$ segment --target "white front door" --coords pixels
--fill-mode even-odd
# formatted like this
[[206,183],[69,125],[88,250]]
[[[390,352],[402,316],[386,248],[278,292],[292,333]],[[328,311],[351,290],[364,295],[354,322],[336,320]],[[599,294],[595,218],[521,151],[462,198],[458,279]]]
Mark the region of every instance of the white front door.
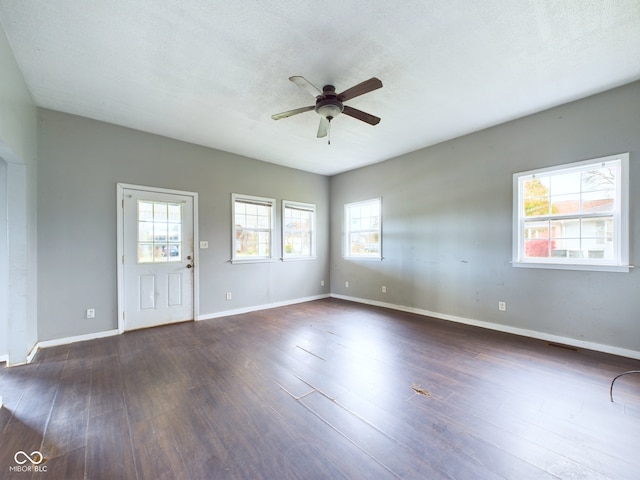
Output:
[[180,194],[158,189],[146,190],[142,187],[118,189],[122,191],[122,244],[121,296],[121,331],[137,329],[194,319],[194,194]]

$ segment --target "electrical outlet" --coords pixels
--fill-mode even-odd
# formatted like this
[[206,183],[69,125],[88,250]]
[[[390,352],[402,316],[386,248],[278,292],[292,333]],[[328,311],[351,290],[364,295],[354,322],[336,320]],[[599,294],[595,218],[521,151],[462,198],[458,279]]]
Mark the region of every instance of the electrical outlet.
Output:
[[345,281],[345,287],[348,288],[349,288],[349,282],[347,281]]
[[231,300],[232,298],[232,294],[231,292],[227,292],[226,295],[226,300]]
[[381,289],[382,293],[386,293],[387,291],[386,286],[382,286]]
[[89,319],[95,318],[95,310],[96,309],[90,308],[86,310],[86,318]]
[[499,311],[506,311],[506,302],[500,301],[498,303],[498,307]]
[[321,280],[320,282],[320,286],[323,287],[324,287],[325,282],[323,281],[325,280]]

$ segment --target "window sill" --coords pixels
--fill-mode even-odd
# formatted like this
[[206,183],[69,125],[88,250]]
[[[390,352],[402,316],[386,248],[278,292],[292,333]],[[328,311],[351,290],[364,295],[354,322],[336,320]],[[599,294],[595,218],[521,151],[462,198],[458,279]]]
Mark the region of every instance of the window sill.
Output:
[[257,259],[232,259],[231,258],[230,263],[235,264],[241,264],[260,263],[272,263],[277,261],[276,259],[270,258],[259,258]]
[[317,259],[317,257],[313,256],[311,257],[285,257],[281,258],[281,261],[285,262],[296,261],[312,261]]
[[513,261],[512,266],[519,268],[529,268],[546,269],[565,270],[590,271],[612,272],[627,273],[634,267],[629,265],[603,265],[585,264],[553,263],[531,262],[519,262]]
[[354,261],[382,261],[384,257],[375,257],[355,256],[343,256],[344,261],[345,260]]

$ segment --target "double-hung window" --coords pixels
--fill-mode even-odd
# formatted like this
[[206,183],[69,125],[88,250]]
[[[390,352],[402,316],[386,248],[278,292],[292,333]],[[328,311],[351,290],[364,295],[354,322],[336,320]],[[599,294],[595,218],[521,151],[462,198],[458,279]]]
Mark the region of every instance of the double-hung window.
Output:
[[275,200],[273,199],[237,194],[232,194],[233,240],[232,262],[238,262],[267,261],[272,259]]
[[514,215],[513,266],[526,267],[616,271],[628,271],[628,172],[629,154],[625,153],[591,160],[514,174]]
[[345,205],[345,244],[344,249],[346,258],[355,259],[361,259],[382,260],[382,217],[381,198],[375,198],[369,200],[351,203]]
[[283,260],[291,260],[310,259],[315,258],[315,214],[316,206],[312,204],[283,200],[282,245],[283,250],[282,255]]

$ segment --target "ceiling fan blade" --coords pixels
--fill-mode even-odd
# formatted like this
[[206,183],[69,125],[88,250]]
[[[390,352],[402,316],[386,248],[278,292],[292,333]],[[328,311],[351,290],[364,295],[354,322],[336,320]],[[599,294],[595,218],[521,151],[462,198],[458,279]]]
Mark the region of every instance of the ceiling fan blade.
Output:
[[313,110],[316,106],[307,106],[309,107],[304,107],[284,112],[272,115],[272,119],[277,120],[289,117],[298,114]]
[[315,97],[319,95],[322,95],[322,91],[302,76],[293,76],[288,79],[301,88],[305,90]]
[[317,138],[322,138],[327,136],[328,131],[330,124],[329,120],[325,117],[321,117],[317,134]]
[[380,118],[362,111],[349,106],[345,105],[342,113],[362,121],[371,125],[376,125],[380,122]]
[[384,85],[382,83],[377,77],[372,77],[372,78],[354,86],[350,88],[339,94],[338,94],[337,98],[343,102],[364,94],[380,88]]

